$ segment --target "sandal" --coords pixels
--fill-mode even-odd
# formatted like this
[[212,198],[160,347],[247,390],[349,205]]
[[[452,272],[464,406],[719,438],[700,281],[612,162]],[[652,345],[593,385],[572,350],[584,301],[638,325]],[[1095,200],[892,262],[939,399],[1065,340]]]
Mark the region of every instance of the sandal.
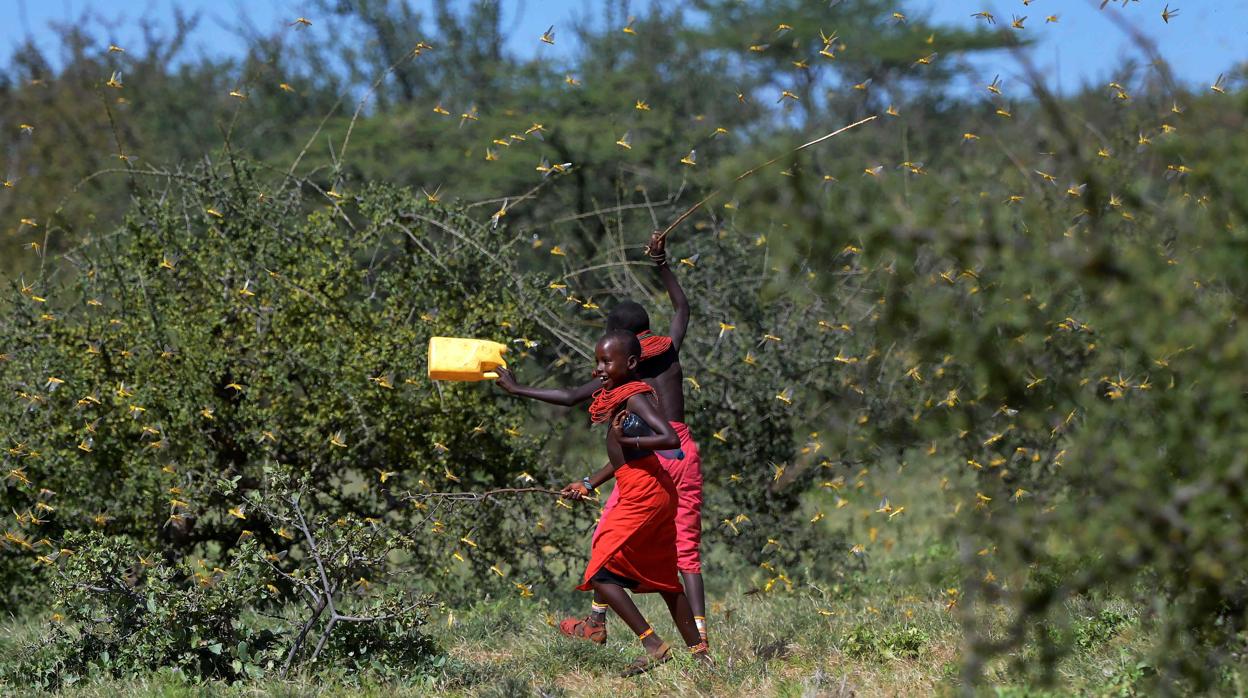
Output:
[[621,673],[621,677],[632,677],[646,672],[661,664],[668,662],[672,657],[670,645],[664,641],[659,648],[657,654],[652,654],[647,650],[646,654],[636,659]]
[[714,667],[715,663],[710,653],[708,643],[705,640],[689,648],[694,659],[699,663],[709,668]]
[[567,618],[560,622],[558,628],[561,634],[573,638],[587,640],[600,645],[606,644],[607,638],[607,628],[605,622],[596,621],[588,616],[582,619]]

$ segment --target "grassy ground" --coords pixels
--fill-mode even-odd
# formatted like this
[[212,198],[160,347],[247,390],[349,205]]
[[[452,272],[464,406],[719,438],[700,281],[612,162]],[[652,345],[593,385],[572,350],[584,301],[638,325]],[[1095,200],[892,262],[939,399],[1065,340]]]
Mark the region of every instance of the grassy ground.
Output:
[[[931,693],[956,669],[957,631],[939,602],[876,599],[886,610],[842,605],[826,617],[827,607],[805,598],[741,598],[725,603],[713,629],[718,666],[710,670],[696,666],[682,654],[677,661],[636,679],[615,678],[620,668],[638,654],[638,645],[625,628],[613,626],[614,635],[604,649],[559,638],[541,618],[514,616],[506,604],[484,609],[451,632],[451,656],[464,666],[482,670],[495,681],[505,677],[514,684],[532,686],[536,691],[574,696],[711,695],[886,695]],[[451,680],[445,687],[496,696],[498,688]],[[646,615],[661,619],[661,609],[649,602]],[[486,633],[490,627],[501,627],[502,632]],[[660,629],[671,625],[655,622]]]
[[[327,695],[600,696],[883,696],[956,694],[962,638],[955,616],[946,608],[945,587],[957,574],[954,549],[941,541],[935,525],[944,503],[927,483],[913,482],[889,494],[895,504],[906,504],[908,513],[880,530],[866,569],[833,583],[754,593],[747,569],[730,573],[709,568],[711,636],[717,666],[710,670],[695,665],[682,651],[674,661],[638,678],[617,678],[618,671],[640,652],[638,643],[618,619],[610,621],[610,639],[605,648],[560,637],[550,624],[569,612],[583,613],[589,595],[553,592],[532,598],[483,599],[473,607],[437,617],[430,629],[447,655],[422,679],[356,685],[322,677],[267,679],[251,684],[185,684],[174,676],[157,674],[141,679],[95,681],[68,689],[69,696]],[[1026,679],[1013,673],[1008,657],[988,667],[988,676],[998,688],[983,690],[986,695],[1133,695],[1148,667],[1140,665],[1149,641],[1133,610],[1119,603],[1079,604],[1070,607],[1076,652],[1061,663],[1051,693],[1027,688]],[[661,636],[679,641],[658,597],[641,597],[640,605]],[[0,631],[0,652],[14,646],[35,627],[15,621]],[[865,516],[846,508],[845,516]]]
[[[448,657],[421,683],[402,682],[356,685],[308,677],[282,682],[270,678],[251,685],[185,684],[174,677],[155,675],[143,679],[103,680],[70,688],[68,696],[330,695],[601,696],[886,696],[949,694],[956,692],[960,641],[959,628],[940,597],[920,598],[905,588],[880,584],[827,604],[817,592],[743,596],[738,594],[717,598],[713,640],[717,666],[709,670],[694,664],[684,655],[646,675],[629,679],[616,678],[619,670],[639,653],[638,643],[616,619],[605,648],[563,638],[548,624],[549,604],[515,598],[484,602],[458,616],[449,628],[444,618],[434,630]],[[1146,640],[1125,608],[1111,606],[1111,612],[1090,616],[1075,627],[1082,639],[1079,653],[1062,663],[1057,686],[1049,693],[1026,689],[1002,663],[990,673],[1001,687],[984,693],[1014,696],[1067,695],[1135,695],[1134,686],[1144,672],[1136,658]],[[669,638],[676,636],[656,599],[643,600],[644,611]]]

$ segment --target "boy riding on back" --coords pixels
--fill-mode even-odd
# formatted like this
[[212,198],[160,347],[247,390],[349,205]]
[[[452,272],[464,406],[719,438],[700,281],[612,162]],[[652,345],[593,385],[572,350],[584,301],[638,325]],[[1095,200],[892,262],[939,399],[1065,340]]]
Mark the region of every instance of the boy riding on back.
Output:
[[[705,599],[700,560],[701,509],[703,484],[699,451],[684,421],[683,371],[679,356],[690,318],[689,302],[666,260],[665,240],[654,233],[647,248],[672,303],[674,312],[668,336],[655,335],[650,329],[650,318],[640,303],[621,301],[607,316],[607,330],[627,330],[637,335],[642,351],[636,374],[654,389],[659,401],[658,409],[679,436],[679,450],[655,452],[661,465],[670,474],[677,493],[676,524],[677,565],[702,641],[706,642]],[[558,405],[572,406],[590,399],[602,385],[598,379],[571,389],[543,389],[520,385],[510,371],[499,368],[497,384],[509,393]],[[606,601],[596,593],[590,615],[582,619],[566,619],[559,625],[562,633],[601,644],[606,642]],[[614,489],[603,510],[603,519],[619,499]]]

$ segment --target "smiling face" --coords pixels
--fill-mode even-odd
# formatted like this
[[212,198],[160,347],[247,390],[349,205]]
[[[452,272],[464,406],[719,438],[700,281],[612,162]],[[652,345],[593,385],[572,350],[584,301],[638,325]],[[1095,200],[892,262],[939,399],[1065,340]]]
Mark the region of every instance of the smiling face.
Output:
[[603,382],[603,387],[609,390],[624,384],[635,378],[635,371],[638,361],[638,355],[630,352],[628,344],[621,337],[609,335],[599,341],[595,348],[596,365],[593,376]]

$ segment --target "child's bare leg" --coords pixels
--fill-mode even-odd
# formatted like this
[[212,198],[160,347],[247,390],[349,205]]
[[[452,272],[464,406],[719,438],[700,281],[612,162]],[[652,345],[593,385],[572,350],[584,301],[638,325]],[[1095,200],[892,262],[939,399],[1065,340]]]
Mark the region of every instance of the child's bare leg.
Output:
[[[693,572],[681,571],[680,573],[688,602],[702,641],[706,641],[705,619],[706,615],[704,588],[701,572]],[[703,621],[697,624],[699,620]]]
[[596,622],[605,623],[607,619],[606,608],[608,605],[606,601],[595,587],[593,595],[593,602],[591,606],[591,613],[590,617]]
[[[652,629],[625,589],[619,585],[603,582],[593,581],[595,594],[604,600],[633,632],[640,637],[648,631]],[[651,655],[660,652],[664,643],[656,633],[652,632],[640,638],[643,646]]]
[[701,643],[701,639],[686,594],[682,592],[662,592],[662,596],[667,605],[679,632],[688,646],[693,647]]

